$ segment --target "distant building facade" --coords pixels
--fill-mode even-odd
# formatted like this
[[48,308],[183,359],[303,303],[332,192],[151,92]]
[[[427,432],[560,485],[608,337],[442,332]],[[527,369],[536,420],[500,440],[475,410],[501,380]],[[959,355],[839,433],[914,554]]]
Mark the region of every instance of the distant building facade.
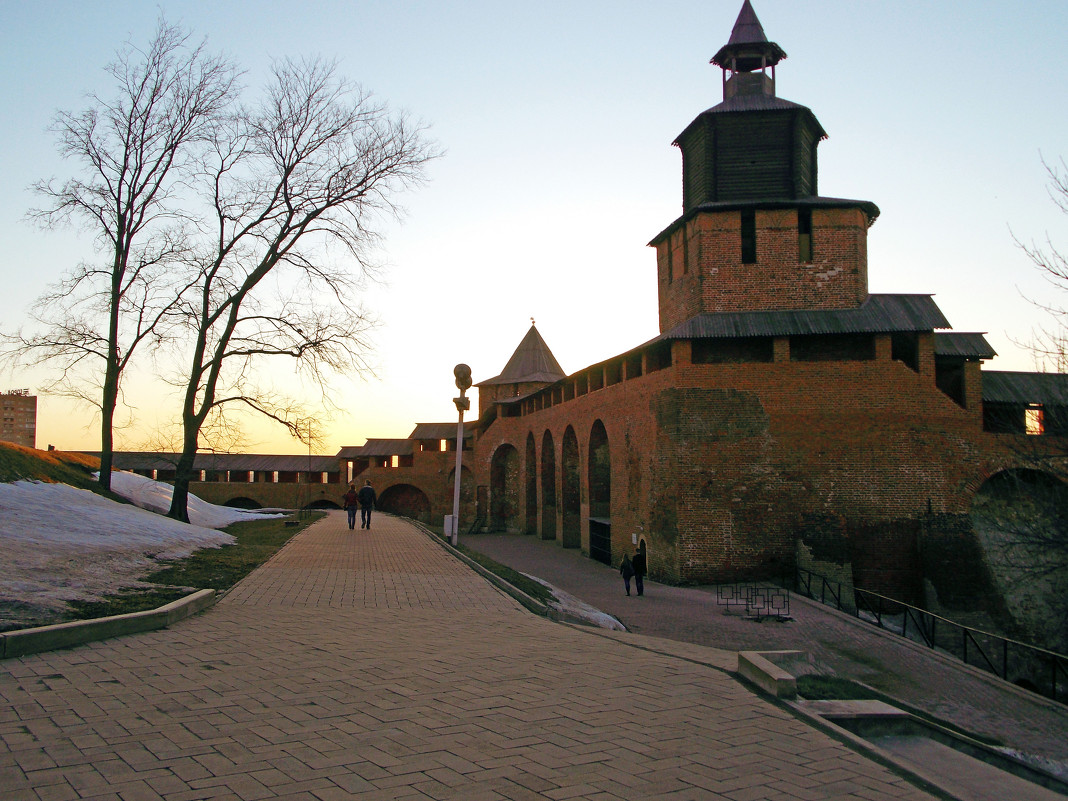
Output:
[[31,395],[28,389],[8,390],[0,395],[0,440],[31,448],[36,448],[37,396]]

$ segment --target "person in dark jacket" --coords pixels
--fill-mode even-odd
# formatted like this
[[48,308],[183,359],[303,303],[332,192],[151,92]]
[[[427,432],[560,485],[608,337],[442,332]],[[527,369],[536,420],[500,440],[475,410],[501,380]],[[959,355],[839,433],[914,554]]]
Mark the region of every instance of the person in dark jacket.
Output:
[[343,506],[347,513],[348,526],[350,530],[354,530],[357,509],[359,505],[358,495],[354,483],[351,483],[348,490],[343,497]]
[[358,495],[361,511],[361,529],[370,529],[371,525],[371,512],[375,505],[377,500],[376,494],[369,479],[359,491]]
[[634,571],[635,585],[638,596],[643,596],[644,588],[643,583],[643,579],[646,573],[646,556],[644,551],[640,547],[636,549],[631,562]]
[[630,597],[630,583],[631,579],[634,575],[634,571],[632,563],[628,555],[624,553],[620,568],[620,572],[623,578],[625,587],[626,595]]

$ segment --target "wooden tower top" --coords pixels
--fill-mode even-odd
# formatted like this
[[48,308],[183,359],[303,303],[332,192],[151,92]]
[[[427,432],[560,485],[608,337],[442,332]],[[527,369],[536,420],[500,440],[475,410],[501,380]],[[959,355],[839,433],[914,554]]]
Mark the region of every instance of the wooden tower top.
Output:
[[745,0],[729,40],[710,61],[723,69],[723,102],[699,115],[674,142],[683,152],[683,206],[685,214],[701,204],[761,200],[794,200],[818,195],[816,146],[827,135],[810,109],[775,96],[775,66],[787,56],[780,46],[768,40],[749,0]]

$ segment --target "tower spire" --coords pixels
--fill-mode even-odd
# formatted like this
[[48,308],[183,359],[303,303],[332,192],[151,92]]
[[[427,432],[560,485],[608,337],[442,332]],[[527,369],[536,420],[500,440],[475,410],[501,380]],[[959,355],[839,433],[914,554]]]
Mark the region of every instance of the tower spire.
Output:
[[[740,94],[760,94],[775,97],[775,66],[788,56],[779,45],[768,40],[761,24],[749,0],[744,1],[727,44],[720,48],[710,61],[723,69],[723,96],[725,100]],[[769,77],[768,68],[772,71]]]

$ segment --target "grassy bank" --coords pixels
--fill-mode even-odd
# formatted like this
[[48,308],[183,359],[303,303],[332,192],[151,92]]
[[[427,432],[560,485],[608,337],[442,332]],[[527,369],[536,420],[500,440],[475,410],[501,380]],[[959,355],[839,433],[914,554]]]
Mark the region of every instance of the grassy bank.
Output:
[[[0,445],[0,483],[8,483],[23,480],[42,481],[52,483],[64,483],[78,488],[99,492],[101,487],[92,475],[100,468],[98,458],[74,452],[44,451],[32,449],[2,441]],[[109,494],[114,500],[118,497]]]
[[[478,552],[465,547],[462,543],[457,546],[457,550],[465,556],[531,597],[540,602],[547,604],[556,600],[551,591],[544,585],[511,568],[501,564]],[[445,540],[444,530],[442,526],[423,525],[441,539]]]

